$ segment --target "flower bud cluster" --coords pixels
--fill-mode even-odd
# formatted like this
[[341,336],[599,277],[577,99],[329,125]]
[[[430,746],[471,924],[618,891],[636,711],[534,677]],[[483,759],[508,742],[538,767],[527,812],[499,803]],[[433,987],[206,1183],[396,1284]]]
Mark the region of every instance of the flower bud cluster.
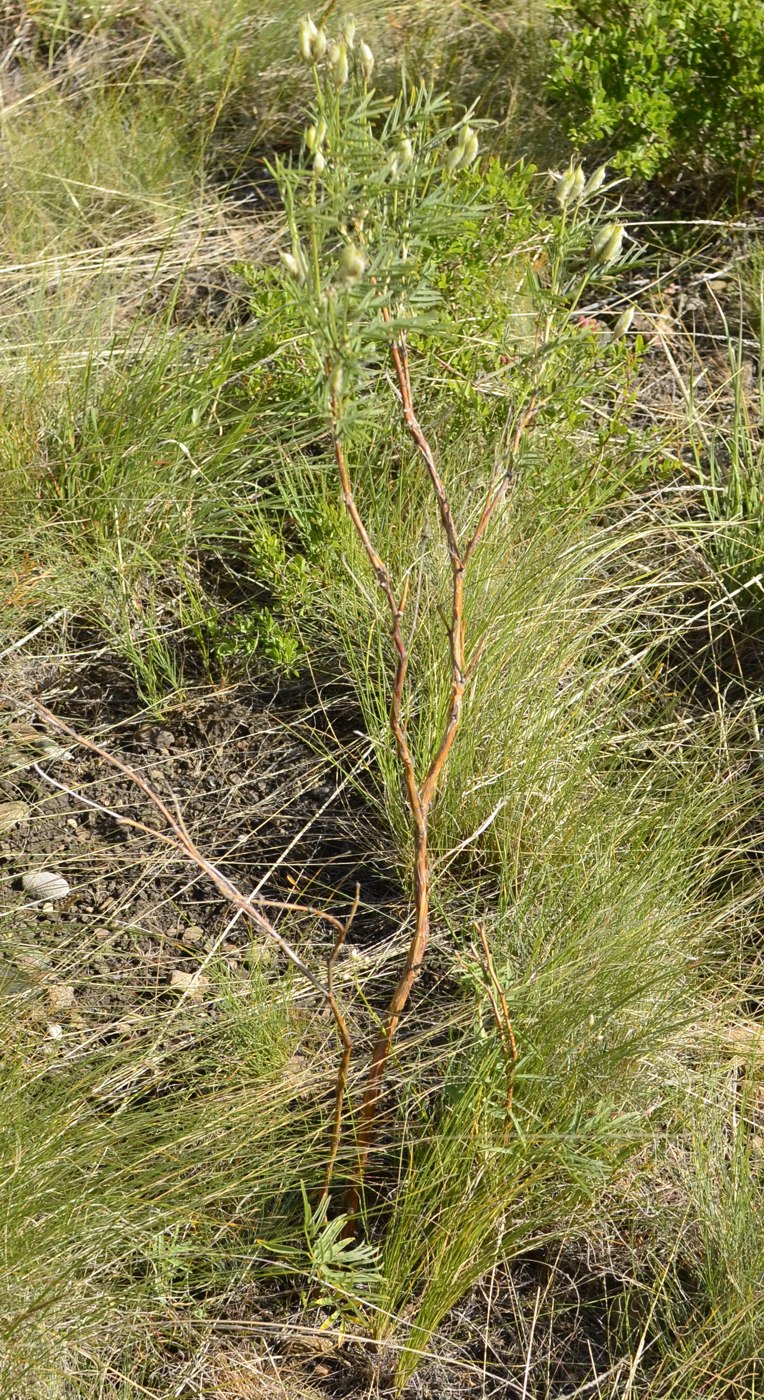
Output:
[[306,16],[300,21],[299,30],[299,52],[301,57],[306,63],[319,63],[326,53],[327,41],[323,28],[318,28],[310,16]]
[[594,239],[592,246],[592,261],[605,266],[616,262],[621,254],[625,232],[625,226],[619,223],[612,223],[604,226]]
[[307,129],[305,135],[305,143],[307,148],[313,155],[313,167],[316,175],[320,176],[325,172],[327,162],[322,149],[323,144],[327,134],[327,123],[322,117],[317,125],[310,125]]
[[[298,33],[299,53],[304,62],[315,65],[327,55],[333,81],[337,89],[341,89],[348,83],[350,68],[350,52],[354,49],[356,38],[356,23],[351,17],[345,22],[341,39],[329,43],[324,29],[317,26],[309,14],[300,21]],[[370,82],[376,61],[373,52],[367,43],[361,41],[357,48],[358,66],[365,82]]]
[[575,166],[572,162],[558,179],[556,194],[557,200],[563,210],[569,204],[575,204],[586,200],[599,191],[605,181],[607,170],[606,165],[601,165],[587,178],[582,165]]

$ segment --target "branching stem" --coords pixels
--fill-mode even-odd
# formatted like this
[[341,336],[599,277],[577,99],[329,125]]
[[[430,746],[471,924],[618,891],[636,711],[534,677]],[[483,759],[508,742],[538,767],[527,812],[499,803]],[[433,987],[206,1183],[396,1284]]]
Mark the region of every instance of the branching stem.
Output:
[[[509,460],[501,476],[494,469],[476,528],[464,546],[460,541],[449,496],[427,437],[420,424],[414,406],[405,338],[401,335],[391,341],[390,350],[403,418],[427,473],[437,505],[451,572],[451,612],[444,619],[450,653],[451,687],[444,727],[428,767],[420,781],[406,733],[404,699],[410,654],[402,626],[408,594],[405,585],[399,600],[391,574],[373,543],[356,498],[347,463],[340,423],[340,407],[335,395],[331,400],[334,451],[345,506],[387,603],[392,641],[396,657],[390,711],[390,725],[402,771],[412,828],[414,855],[414,928],[403,969],[388,1006],[373,1047],[360,1118],[358,1141],[358,1177],[348,1197],[347,1213],[352,1223],[357,1213],[361,1189],[375,1136],[387,1063],[399,1023],[423,964],[430,936],[431,873],[428,840],[428,818],[461,721],[465,688],[482,650],[482,639],[475,645],[469,664],[465,658],[465,582],[468,566],[504,496],[522,437],[536,410],[533,398],[518,416],[509,447]],[[383,308],[383,319],[390,324],[390,312]]]

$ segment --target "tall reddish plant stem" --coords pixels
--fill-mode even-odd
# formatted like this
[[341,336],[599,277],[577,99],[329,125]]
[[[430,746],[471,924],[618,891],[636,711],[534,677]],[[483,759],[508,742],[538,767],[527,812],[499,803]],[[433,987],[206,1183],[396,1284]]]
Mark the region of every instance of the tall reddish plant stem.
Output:
[[[360,511],[350,477],[340,427],[339,405],[335,396],[331,401],[334,449],[344,504],[387,603],[396,660],[390,711],[390,725],[402,770],[412,829],[414,853],[414,927],[405,962],[374,1043],[361,1110],[358,1137],[358,1174],[348,1196],[347,1212],[351,1222],[357,1214],[361,1190],[375,1137],[386,1068],[396,1031],[422,967],[430,936],[431,875],[428,842],[429,813],[460,725],[468,674],[481,649],[478,642],[469,663],[466,658],[464,603],[466,570],[508,486],[511,467],[535,407],[533,399],[518,417],[509,447],[510,461],[502,472],[497,465],[490,481],[477,526],[464,545],[460,542],[447,489],[439,472],[434,454],[415,412],[405,338],[391,342],[391,354],[403,418],[425,468],[435,497],[451,571],[451,607],[447,627],[451,674],[451,687],[444,727],[424,777],[419,780],[406,733],[404,710],[405,685],[410,657],[403,630],[407,590],[398,598],[390,572],[376,549]],[[389,323],[391,314],[383,309],[383,319]]]

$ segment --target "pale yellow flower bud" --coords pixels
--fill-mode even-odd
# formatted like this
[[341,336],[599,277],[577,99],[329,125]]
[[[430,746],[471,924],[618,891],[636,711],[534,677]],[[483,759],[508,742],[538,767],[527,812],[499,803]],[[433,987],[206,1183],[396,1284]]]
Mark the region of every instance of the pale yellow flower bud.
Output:
[[560,207],[564,209],[569,202],[573,194],[576,180],[576,170],[571,164],[558,181],[556,192],[556,198]]
[[310,16],[306,16],[300,21],[299,28],[299,52],[301,57],[305,62],[309,63],[313,61],[313,45],[318,32],[317,28]]
[[414,151],[413,144],[410,138],[406,137],[401,137],[399,141],[397,150],[390,160],[389,165],[389,171],[394,181],[413,160]]
[[313,160],[313,168],[316,175],[320,177],[324,172],[326,168],[326,161],[321,151],[317,151]]
[[347,83],[349,75],[349,68],[347,47],[345,43],[333,43],[329,49],[329,59],[333,80],[337,88],[342,88]]
[[281,250],[279,255],[284,266],[289,273],[297,280],[301,282],[304,278],[303,271],[297,258],[291,253]]
[[358,281],[364,273],[366,266],[366,260],[362,252],[352,244],[348,244],[343,248],[339,261],[340,279],[344,282],[350,283]]
[[479,146],[477,135],[471,126],[465,126],[462,130],[456,147],[452,149],[446,159],[446,166],[449,171],[454,171],[470,165],[477,157]]
[[611,338],[615,342],[627,334],[631,327],[635,313],[635,307],[632,305],[625,310],[618,318],[613,328]]
[[361,70],[364,78],[367,83],[371,80],[375,64],[375,60],[373,52],[369,45],[363,41],[360,42],[358,51]]
[[592,174],[586,182],[583,191],[582,198],[586,199],[598,192],[606,179],[607,167],[603,164]]
[[400,141],[398,149],[398,162],[401,169],[405,168],[413,160],[413,144],[410,138],[404,136]]
[[473,164],[478,155],[479,147],[479,142],[477,134],[473,131],[471,131],[465,143],[463,150],[461,165],[466,168]]
[[317,63],[323,59],[327,49],[327,40],[323,28],[317,30],[312,42],[312,54],[313,60]]
[[586,182],[583,168],[579,166],[575,171],[571,189],[571,197],[574,202],[578,202],[582,198],[584,191]]
[[343,38],[349,50],[353,48],[357,31],[357,27],[355,19],[351,17],[346,20],[343,31]]

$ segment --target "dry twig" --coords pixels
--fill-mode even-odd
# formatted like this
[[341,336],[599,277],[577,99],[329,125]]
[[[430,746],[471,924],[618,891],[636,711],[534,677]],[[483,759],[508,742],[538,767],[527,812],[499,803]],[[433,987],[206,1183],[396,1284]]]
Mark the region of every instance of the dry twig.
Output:
[[[321,908],[258,898],[257,904],[248,898],[201,852],[188,831],[177,801],[173,799],[175,812],[130,765],[92,740],[81,735],[42,704],[34,700],[35,711],[50,727],[64,734],[120,772],[140,789],[164,819],[172,835],[108,808],[109,814],[119,823],[168,844],[198,867],[210,880],[222,896],[248,918],[291,962],[330,1008],[343,1048],[336,1083],[332,1132],[322,1195],[328,1194],[340,1141],[342,1109],[352,1048],[352,1040],[333,987],[333,968],[358,908],[360,892],[358,885],[348,918],[343,922]],[[310,914],[330,924],[336,931],[336,939],[328,960],[326,985],[313,972],[257,905],[267,904],[284,910]],[[58,782],[34,764],[41,777],[91,807],[98,805]]]

